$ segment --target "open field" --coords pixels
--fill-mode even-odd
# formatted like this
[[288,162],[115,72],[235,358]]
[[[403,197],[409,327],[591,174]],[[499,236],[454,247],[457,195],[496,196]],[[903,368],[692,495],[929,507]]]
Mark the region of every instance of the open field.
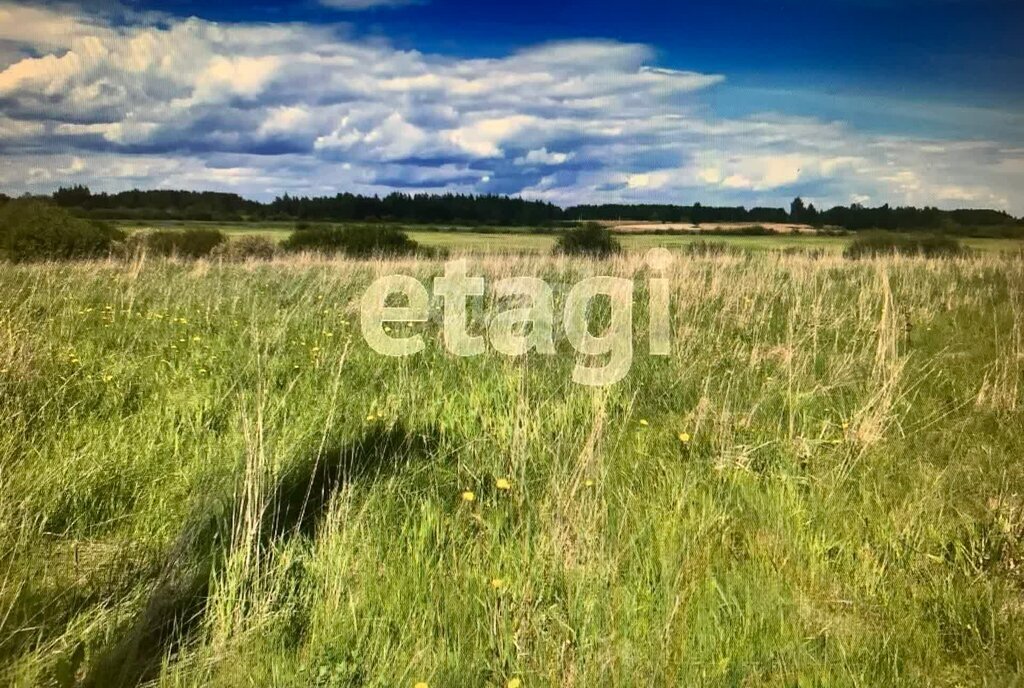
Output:
[[[571,382],[575,352],[559,337],[556,355],[452,357],[441,346],[437,322],[424,324],[428,349],[408,359],[384,359],[362,342],[354,303],[375,274],[438,275],[440,262],[323,260],[300,256],[261,265],[149,260],[3,267],[0,288],[0,682],[13,685],[308,686],[504,686],[515,677],[525,686],[853,685],[1012,685],[1024,672],[1024,262],[993,254],[959,261],[812,259],[775,253],[676,260],[671,272],[674,343],[670,357],[647,356],[646,278],[640,253],[605,262],[531,256],[471,257],[471,275],[540,275],[556,286],[593,274],[637,276],[634,365],[624,382],[599,390]],[[487,309],[471,308],[476,329]]]
[[[410,226],[404,228],[409,236],[423,245],[459,251],[549,253],[555,244],[555,235],[550,233],[533,233],[527,228],[487,228],[486,232],[467,228],[454,230],[443,228],[425,228]],[[736,248],[753,251],[797,249],[818,250],[838,255],[854,236],[826,236],[781,234],[776,236],[728,236],[718,235],[700,236],[629,232],[617,237],[626,250],[646,250],[657,246],[677,250],[699,241],[721,242]],[[181,229],[192,227],[204,227],[218,229],[229,235],[259,235],[282,241],[294,230],[294,223],[227,223],[181,222],[146,223],[125,222],[121,225],[130,231],[155,227]],[[960,240],[965,245],[982,252],[1017,252],[1024,249],[1024,240],[1009,239],[968,238]]]
[[[760,236],[732,236],[712,235],[705,237],[689,235],[641,234],[634,233],[616,236],[626,251],[644,251],[656,247],[663,247],[672,250],[681,250],[696,242],[711,242],[722,243],[730,247],[750,251],[783,251],[787,249],[817,251],[838,255],[853,239],[852,235],[843,237],[798,235]],[[408,232],[409,236],[424,245],[450,249],[482,252],[505,251],[520,251],[548,253],[554,248],[555,236],[548,234],[511,233],[507,234],[481,234],[469,232],[421,232],[413,230]],[[1007,239],[968,238],[960,240],[964,245],[981,252],[1018,252],[1024,249],[1024,240]]]
[[[271,222],[216,222],[194,221],[119,221],[115,223],[128,231],[152,229],[166,229],[183,230],[191,228],[206,228],[219,230],[230,236],[241,236],[250,235],[263,236],[282,241],[295,229],[296,223],[291,221]],[[496,242],[507,236],[531,235],[532,227],[464,227],[448,225],[405,225],[395,223],[390,225],[411,233],[437,235],[455,240],[459,237],[468,234],[478,237],[492,237],[496,235],[501,238],[492,240]],[[376,224],[374,223],[352,223],[359,225]]]
[[620,233],[637,233],[644,234],[671,231],[685,230],[690,231],[739,231],[755,225],[781,233],[799,233],[812,234],[816,231],[814,227],[804,224],[769,222],[708,222],[697,225],[689,222],[657,222],[601,221],[600,224]]

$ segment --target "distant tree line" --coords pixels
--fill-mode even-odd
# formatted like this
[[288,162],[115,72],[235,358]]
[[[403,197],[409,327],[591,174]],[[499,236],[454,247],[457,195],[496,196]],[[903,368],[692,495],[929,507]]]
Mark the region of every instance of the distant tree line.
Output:
[[85,185],[57,189],[52,195],[52,200],[59,206],[80,211],[96,219],[170,219],[193,220],[232,220],[260,216],[264,210],[264,205],[232,193],[171,190],[132,190],[111,194],[103,193],[93,194]]
[[795,223],[821,227],[837,227],[850,230],[883,229],[898,231],[943,230],[954,232],[966,228],[1004,228],[1017,235],[1023,234],[1024,221],[1002,211],[987,209],[964,209],[947,211],[932,207],[891,207],[887,204],[880,207],[871,208],[856,204],[820,211],[798,197],[791,204],[789,212],[782,208],[710,207],[696,203],[690,206],[674,205],[624,205],[614,204],[573,206],[563,211],[567,220],[599,220],[644,221],[700,224],[729,222],[772,223]]
[[791,204],[789,216],[791,221],[816,226],[836,226],[851,230],[884,229],[899,231],[932,230],[941,229],[954,230],[960,227],[991,227],[1020,225],[1024,222],[1002,211],[987,209],[963,209],[946,211],[933,207],[891,207],[887,204],[874,208],[865,207],[859,204],[847,206],[838,206],[819,212],[813,204],[805,205],[802,199],[798,197]]
[[277,198],[267,206],[270,215],[300,219],[344,221],[391,220],[414,223],[439,223],[462,222],[478,224],[513,225],[531,226],[548,224],[562,220],[562,209],[550,203],[496,195],[430,194],[415,194],[393,193],[383,197],[368,197],[345,193],[330,197],[305,198],[285,196]]
[[[98,219],[248,221],[269,220],[331,222],[399,222],[413,224],[457,224],[542,227],[562,222],[605,220],[686,223],[798,223],[821,227],[837,227],[849,230],[882,229],[901,231],[944,231],[952,233],[982,233],[1011,236],[1024,234],[1024,221],[1002,211],[987,209],[942,210],[932,207],[867,207],[857,204],[820,210],[796,197],[789,209],[762,207],[718,207],[701,205],[639,204],[579,205],[563,209],[554,204],[498,195],[426,194],[391,193],[383,197],[341,193],[333,196],[307,197],[284,195],[264,204],[232,193],[173,190],[134,190],[115,193],[93,193],[86,186],[71,186],[54,192],[50,200],[78,215]],[[0,193],[0,205],[8,198]]]
[[553,204],[495,195],[431,194],[415,194],[393,193],[383,197],[343,193],[333,196],[315,197],[281,196],[268,203],[258,203],[230,193],[158,190],[92,194],[84,185],[56,190],[51,199],[60,206],[79,211],[95,218],[113,219],[251,220],[343,221],[392,221],[408,223],[458,223],[531,226],[549,224],[562,219],[562,209]]
[[735,207],[723,207],[703,206],[699,202],[689,206],[649,204],[633,205],[618,204],[580,205],[567,208],[564,212],[565,219],[584,221],[606,220],[629,221],[647,221],[676,223],[753,222],[782,223],[789,222],[790,218],[783,208],[772,208],[756,207],[749,210],[741,206]]

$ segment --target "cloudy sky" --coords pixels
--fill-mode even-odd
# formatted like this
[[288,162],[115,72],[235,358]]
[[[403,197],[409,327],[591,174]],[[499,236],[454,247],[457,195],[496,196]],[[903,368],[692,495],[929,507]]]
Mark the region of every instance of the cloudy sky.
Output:
[[1024,215],[1024,4],[1017,0],[769,0],[666,2],[395,0],[302,0],[290,3],[164,2],[9,3],[0,1],[0,192],[46,192],[74,182],[110,192],[135,187],[227,190],[263,200],[282,194],[386,193],[392,190],[508,193],[568,205],[581,202],[657,202],[783,206],[798,193],[821,207],[852,202],[1000,208]]

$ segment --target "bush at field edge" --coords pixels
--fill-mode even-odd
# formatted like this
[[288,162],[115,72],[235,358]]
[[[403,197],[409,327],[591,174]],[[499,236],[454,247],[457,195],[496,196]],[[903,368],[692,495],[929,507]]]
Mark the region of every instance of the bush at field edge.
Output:
[[598,257],[604,257],[619,253],[622,247],[608,229],[595,222],[589,222],[577,228],[566,230],[558,236],[554,249],[555,254],[576,255],[582,255]]
[[15,262],[95,258],[108,256],[116,242],[124,239],[124,232],[104,223],[75,217],[62,208],[32,199],[17,199],[0,206],[0,257],[5,257]]
[[945,258],[958,257],[968,254],[969,250],[956,239],[947,235],[909,236],[886,232],[868,232],[857,236],[845,249],[843,255],[849,259],[856,259],[890,255],[921,256],[928,258]]
[[144,247],[147,252],[157,255],[166,256],[175,256],[187,258],[201,258],[209,256],[214,249],[228,240],[224,233],[215,229],[199,228],[180,230],[161,230],[141,232],[133,235],[133,239]]
[[274,241],[265,237],[247,235],[226,241],[216,246],[210,253],[210,258],[228,261],[263,260],[273,259],[282,253],[281,247]]
[[342,227],[314,227],[294,231],[283,244],[283,249],[294,252],[313,252],[327,254],[342,254],[353,257],[367,257],[377,255],[407,255],[431,252],[424,250],[404,232],[392,227],[355,225]]

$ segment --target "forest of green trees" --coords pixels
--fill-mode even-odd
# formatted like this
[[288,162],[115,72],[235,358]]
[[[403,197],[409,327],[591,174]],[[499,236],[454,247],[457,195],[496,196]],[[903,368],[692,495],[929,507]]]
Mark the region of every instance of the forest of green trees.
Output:
[[[96,219],[245,221],[392,221],[405,223],[516,226],[544,227],[561,222],[604,220],[707,223],[718,222],[779,223],[790,222],[852,230],[871,229],[946,231],[954,233],[982,232],[991,235],[1018,236],[1024,234],[1024,221],[999,210],[983,209],[942,210],[932,207],[864,207],[856,204],[819,210],[797,197],[788,208],[713,207],[700,205],[624,204],[580,205],[563,209],[550,203],[496,195],[416,194],[393,193],[380,198],[345,193],[321,197],[294,197],[286,194],[264,204],[232,193],[173,190],[134,190],[111,194],[93,193],[84,185],[58,189],[48,199],[76,214]],[[0,203],[9,198],[0,193]]]
[[887,204],[873,209],[856,204],[849,206],[837,206],[821,212],[798,197],[792,203],[788,212],[782,208],[710,207],[696,203],[690,206],[674,205],[584,205],[567,208],[563,213],[566,220],[615,220],[704,223],[721,222],[778,223],[798,223],[821,227],[836,227],[850,230],[873,229],[885,229],[901,231],[940,230],[956,231],[962,228],[1005,228],[1008,234],[1024,234],[1024,219],[1018,219],[1002,211],[987,209],[967,209],[947,211],[932,207],[891,207]]

